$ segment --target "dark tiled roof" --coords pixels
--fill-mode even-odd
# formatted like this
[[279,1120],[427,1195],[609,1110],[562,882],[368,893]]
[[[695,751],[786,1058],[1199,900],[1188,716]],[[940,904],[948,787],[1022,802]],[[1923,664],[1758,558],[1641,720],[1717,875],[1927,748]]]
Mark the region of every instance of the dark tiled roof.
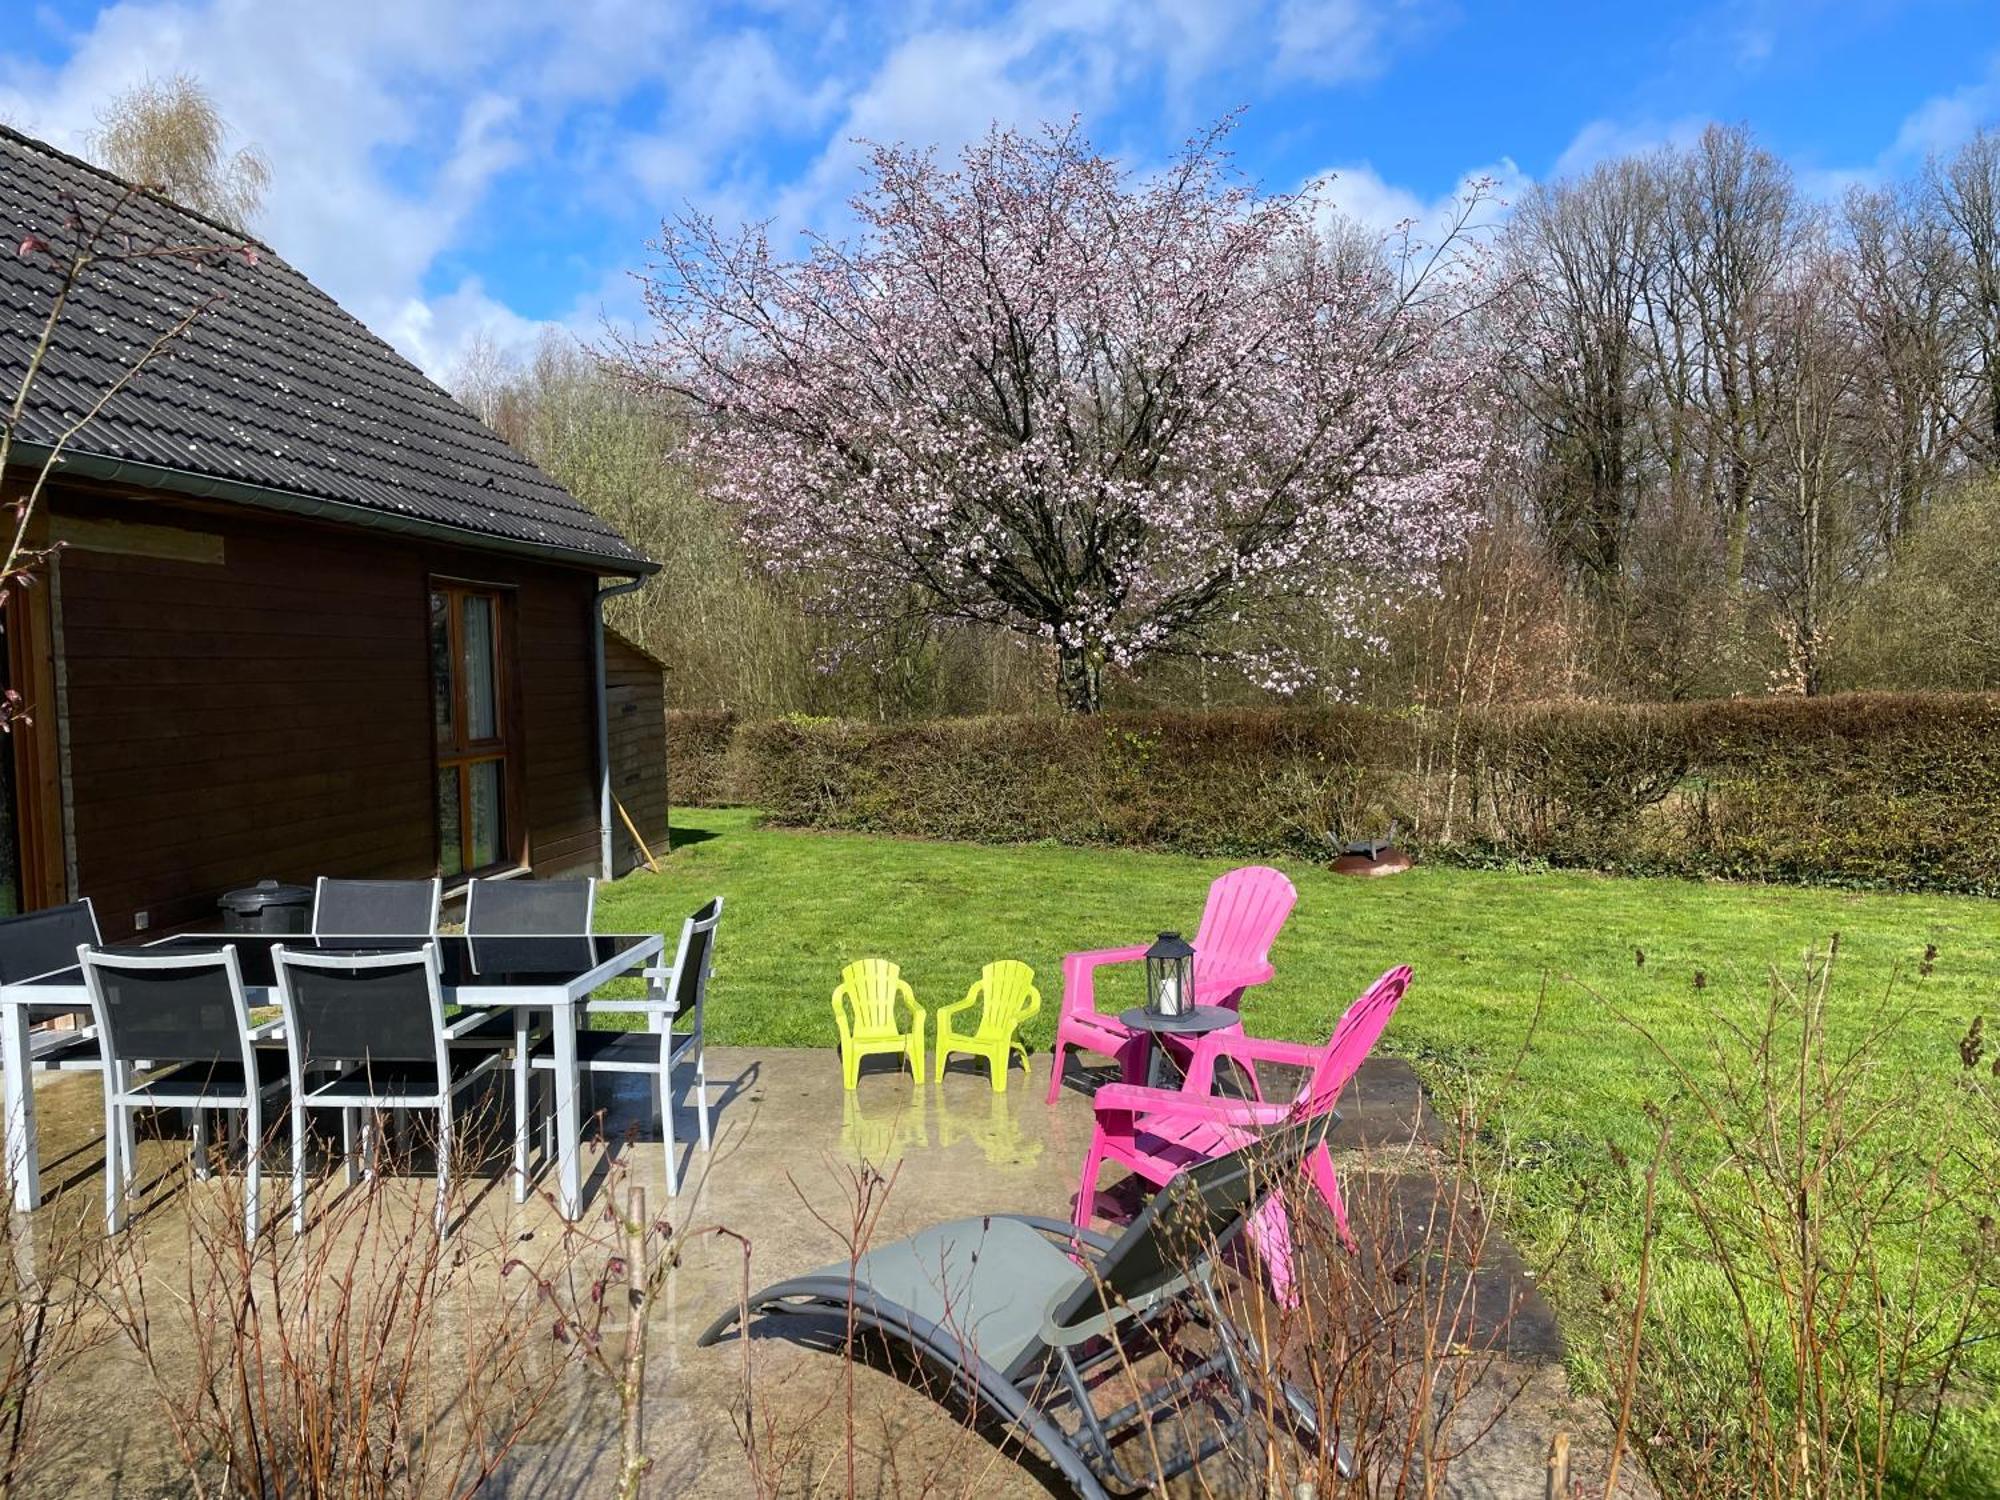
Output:
[[[45,446],[111,387],[163,332],[212,295],[222,297],[144,368],[67,447],[80,474],[119,461],[327,506],[329,516],[468,532],[465,541],[548,549],[619,572],[648,566],[631,545],[273,252],[257,244],[252,256],[148,257],[98,263],[75,290],[16,437]],[[67,251],[78,237],[65,227],[67,193],[88,225],[96,225],[125,192],[119,179],[0,126],[0,370],[9,402],[61,280],[49,258],[15,253],[30,232]],[[241,236],[149,195],[140,194],[113,221],[134,247],[240,244]],[[356,224],[357,249],[365,255],[369,226]]]

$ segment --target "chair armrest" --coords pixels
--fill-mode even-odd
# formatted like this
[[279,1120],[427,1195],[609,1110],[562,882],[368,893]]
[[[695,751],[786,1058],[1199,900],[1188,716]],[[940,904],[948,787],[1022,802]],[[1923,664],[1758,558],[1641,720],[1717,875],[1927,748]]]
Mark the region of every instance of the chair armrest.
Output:
[[1087,970],[1104,965],[1142,960],[1148,951],[1148,945],[1134,945],[1125,947],[1078,951],[1066,954],[1062,962],[1066,971],[1073,966]]
[[1290,1115],[1290,1105],[1222,1097],[1218,1098],[1128,1084],[1111,1084],[1100,1087],[1092,1101],[1098,1113],[1121,1112],[1138,1116],[1155,1115],[1202,1119],[1212,1123],[1251,1127],[1270,1126],[1284,1122]]
[[912,1014],[913,1030],[920,1032],[928,1020],[928,1013],[923,1005],[916,1001],[913,990],[906,982],[898,981],[896,991],[896,1001],[907,1006]]
[[941,1007],[934,1012],[935,1021],[942,1028],[951,1018],[973,1006],[978,1000],[976,983],[964,998]]
[[247,1035],[253,1043],[283,1036],[284,1018],[279,1016],[253,1026]]
[[954,1018],[969,1009],[975,1002],[972,996],[964,1000],[953,1002],[936,1010],[932,1019],[940,1047],[948,1037],[953,1040],[963,1040],[971,1038],[973,1033],[959,1031],[954,1024]]
[[843,988],[836,988],[832,993],[830,1005],[843,1046],[851,1041],[853,1029],[849,1016],[849,1009],[842,1006],[844,992]]
[[670,1000],[649,1000],[640,998],[587,1000],[582,1007],[585,1014],[629,1014],[653,1016],[677,1016],[681,1013],[678,1004]]
[[1225,1056],[1246,1065],[1254,1077],[1254,1064],[1260,1061],[1310,1069],[1318,1060],[1321,1049],[1309,1045],[1253,1037],[1239,1029],[1209,1033],[1194,1039],[1184,1092],[1205,1095],[1212,1093],[1215,1067],[1218,1057]]
[[1015,1020],[1016,1026],[1039,1014],[1042,1004],[1042,994],[1038,987],[1030,986],[1027,992],[1028,997],[1027,1002],[1018,1013]]
[[489,1011],[473,1011],[460,1016],[445,1029],[444,1036],[447,1041],[454,1040],[490,1020],[495,1012]]
[[1174,1107],[1184,1102],[1184,1095],[1177,1090],[1122,1083],[1108,1083],[1099,1087],[1092,1096],[1092,1106],[1098,1112],[1147,1113]]

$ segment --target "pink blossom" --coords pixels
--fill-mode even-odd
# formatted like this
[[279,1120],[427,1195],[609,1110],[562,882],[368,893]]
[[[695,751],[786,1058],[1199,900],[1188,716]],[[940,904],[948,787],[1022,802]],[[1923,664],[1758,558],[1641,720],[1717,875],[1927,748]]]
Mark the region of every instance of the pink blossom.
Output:
[[1310,618],[1359,636],[1372,582],[1426,583],[1474,525],[1466,500],[1493,443],[1488,398],[1493,361],[1466,312],[1487,293],[1483,263],[1453,246],[1391,250],[1321,236],[1306,200],[1257,194],[1230,170],[1221,127],[1194,141],[1166,170],[1141,177],[1094,153],[1074,125],[1033,135],[996,128],[949,169],[924,150],[874,148],[851,244],[815,238],[803,260],[777,259],[761,226],[730,234],[692,214],[666,223],[644,282],[655,333],[620,350],[633,382],[686,400],[696,421],[696,452],[760,561],[817,582],[822,603],[868,626],[912,618],[988,624],[1054,645],[1066,702],[1094,708],[1100,673],[1179,653],[1232,663],[1277,692],[1297,691],[1312,679],[1286,642]]

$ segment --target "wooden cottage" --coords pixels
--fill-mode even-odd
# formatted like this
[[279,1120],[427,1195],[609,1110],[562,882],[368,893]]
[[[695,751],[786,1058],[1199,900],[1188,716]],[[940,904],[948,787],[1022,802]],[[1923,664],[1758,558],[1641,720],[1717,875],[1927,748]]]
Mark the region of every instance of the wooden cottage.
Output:
[[[197,257],[157,252],[178,245],[242,246],[241,235],[143,194],[118,211],[114,243],[131,249],[98,262],[75,292],[18,428],[5,496],[15,501],[67,426],[117,384],[162,331],[200,305],[200,315],[75,434],[30,525],[30,542],[56,548],[5,604],[4,676],[29,715],[0,745],[0,911],[92,896],[107,937],[213,921],[220,893],[264,877],[431,875],[610,873],[633,862],[612,795],[603,600],[638,585],[656,566],[264,245]],[[32,234],[61,254],[128,192],[114,176],[0,127],[0,371],[10,404],[61,279],[51,255],[15,251]],[[665,826],[663,717],[620,709],[620,764],[643,773],[648,737],[663,787],[660,808],[629,809]]]

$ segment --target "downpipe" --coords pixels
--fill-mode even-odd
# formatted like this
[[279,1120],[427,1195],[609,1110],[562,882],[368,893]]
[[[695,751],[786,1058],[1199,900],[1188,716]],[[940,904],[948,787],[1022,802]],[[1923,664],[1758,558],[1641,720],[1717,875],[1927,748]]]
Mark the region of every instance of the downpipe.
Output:
[[600,877],[607,882],[613,878],[613,799],[610,762],[607,684],[606,680],[604,607],[607,600],[639,590],[645,581],[644,577],[633,577],[623,582],[602,587],[595,591],[593,611],[593,646],[596,722],[596,743],[599,792]]

